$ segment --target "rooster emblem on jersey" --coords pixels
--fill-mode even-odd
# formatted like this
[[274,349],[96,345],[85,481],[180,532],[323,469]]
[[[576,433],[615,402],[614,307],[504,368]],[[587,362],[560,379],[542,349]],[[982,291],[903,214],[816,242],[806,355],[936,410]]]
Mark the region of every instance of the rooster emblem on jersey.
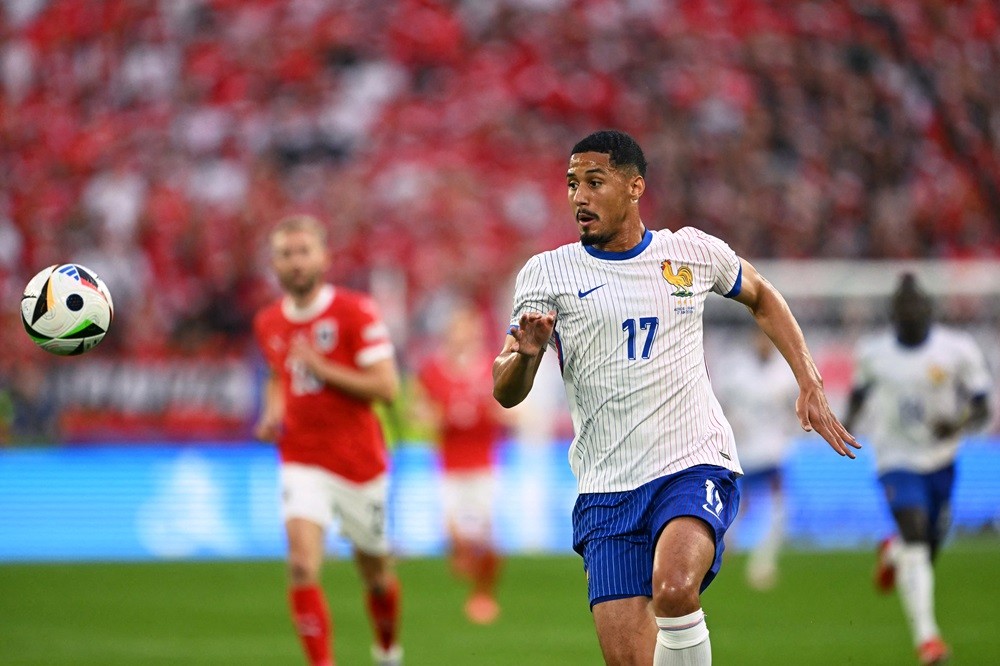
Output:
[[668,259],[661,262],[661,267],[663,278],[677,289],[672,295],[678,297],[690,297],[694,295],[689,289],[694,283],[692,270],[687,266],[680,266],[675,273],[672,266],[671,260]]

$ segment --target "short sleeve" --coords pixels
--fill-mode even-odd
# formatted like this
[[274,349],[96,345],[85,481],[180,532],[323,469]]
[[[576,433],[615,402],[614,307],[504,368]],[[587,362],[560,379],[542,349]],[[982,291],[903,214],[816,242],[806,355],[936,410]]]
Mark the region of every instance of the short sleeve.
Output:
[[741,292],[742,272],[742,263],[739,257],[725,241],[708,234],[703,234],[712,261],[713,277],[712,291],[728,298],[735,298]]
[[[550,287],[545,275],[540,255],[532,256],[519,273],[516,280],[514,294],[514,304],[509,323],[510,327],[517,327],[522,315],[529,312],[546,313],[554,308]],[[554,334],[550,339],[549,346],[554,346],[557,342]]]
[[370,298],[361,298],[358,303],[356,319],[355,363],[362,368],[368,367],[393,356],[394,350],[389,334],[388,328],[384,322],[376,305]]
[[960,374],[959,379],[965,391],[971,396],[990,393],[992,386],[992,380],[983,353],[972,337],[967,335],[962,337]]

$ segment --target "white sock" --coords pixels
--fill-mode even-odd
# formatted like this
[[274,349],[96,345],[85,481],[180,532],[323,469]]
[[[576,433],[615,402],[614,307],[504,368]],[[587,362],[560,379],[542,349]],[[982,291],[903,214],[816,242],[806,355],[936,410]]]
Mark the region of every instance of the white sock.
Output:
[[898,566],[901,549],[903,545],[901,538],[897,536],[894,536],[890,538],[885,554],[886,559],[894,566]]
[[935,617],[934,606],[934,578],[930,555],[930,546],[925,543],[904,543],[900,544],[897,559],[897,585],[904,610],[908,618],[915,643],[918,646],[925,641],[938,636],[939,632]]
[[710,666],[712,661],[709,634],[702,609],[678,618],[668,618],[656,617],[656,623],[659,628],[652,666]]

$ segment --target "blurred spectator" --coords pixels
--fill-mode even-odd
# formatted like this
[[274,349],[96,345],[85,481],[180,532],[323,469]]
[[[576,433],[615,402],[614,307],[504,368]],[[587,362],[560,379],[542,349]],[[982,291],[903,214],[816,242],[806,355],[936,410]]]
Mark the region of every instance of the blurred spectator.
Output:
[[19,363],[6,380],[0,380],[0,445],[9,444],[54,443],[59,432],[58,411],[52,379],[39,364],[29,363]]
[[[564,204],[562,184],[551,178],[570,139],[603,126],[618,126],[638,136],[657,175],[644,200],[644,217],[654,226],[696,226],[731,239],[738,253],[752,257],[903,258],[1000,257],[1000,159],[1000,9],[990,0],[893,2],[709,0],[616,3],[603,0],[408,0],[391,4],[343,0],[334,3],[208,0],[150,3],[9,0],[0,4],[0,172],[0,280],[18,285],[46,264],[86,257],[129,276],[111,287],[122,300],[121,336],[166,348],[217,346],[236,352],[247,349],[246,316],[268,295],[264,263],[257,261],[265,221],[293,211],[316,214],[331,226],[338,282],[365,282],[370,271],[392,266],[416,311],[441,285],[460,284],[478,298],[494,298],[495,286],[535,250],[574,238],[570,226],[551,223]],[[140,329],[152,318],[160,330],[202,334],[165,335]]]

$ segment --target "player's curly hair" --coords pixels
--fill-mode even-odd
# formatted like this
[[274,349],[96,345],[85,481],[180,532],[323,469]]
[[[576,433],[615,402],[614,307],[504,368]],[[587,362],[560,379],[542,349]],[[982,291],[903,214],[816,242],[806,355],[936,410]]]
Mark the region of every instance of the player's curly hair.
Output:
[[596,152],[608,154],[612,165],[617,168],[623,168],[633,167],[641,177],[645,177],[647,164],[644,154],[641,148],[632,136],[620,130],[601,130],[593,133],[581,140],[573,147],[571,154],[586,152]]

